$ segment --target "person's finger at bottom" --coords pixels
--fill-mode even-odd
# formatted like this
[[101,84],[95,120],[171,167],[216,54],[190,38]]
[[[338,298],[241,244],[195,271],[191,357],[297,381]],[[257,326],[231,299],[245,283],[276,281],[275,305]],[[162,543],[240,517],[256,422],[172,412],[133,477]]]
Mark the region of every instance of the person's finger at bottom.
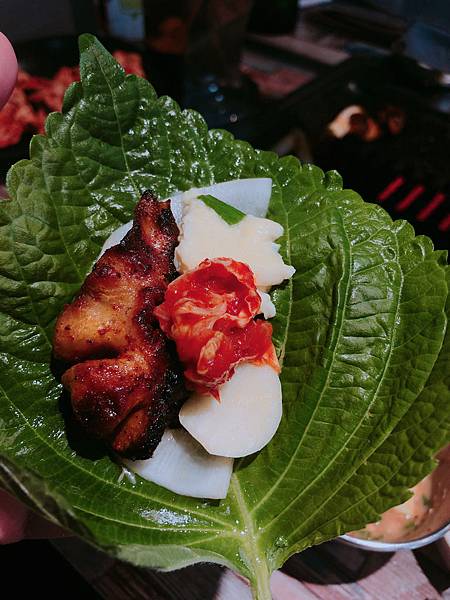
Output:
[[13,49],[8,39],[0,32],[0,110],[7,101],[16,83],[18,68],[17,60]]
[[5,491],[0,489],[0,544],[5,544],[15,542],[24,538],[28,512],[27,508],[19,501]]

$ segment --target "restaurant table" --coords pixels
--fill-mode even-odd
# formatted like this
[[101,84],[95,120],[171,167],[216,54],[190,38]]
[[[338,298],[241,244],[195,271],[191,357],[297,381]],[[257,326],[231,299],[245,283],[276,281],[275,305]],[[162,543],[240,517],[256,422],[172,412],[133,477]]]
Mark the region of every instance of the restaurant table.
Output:
[[[430,546],[413,552],[379,553],[360,550],[338,541],[333,541],[309,549],[290,558],[281,571],[277,571],[272,578],[272,591],[274,600],[312,600],[318,598],[328,600],[435,600],[441,598],[450,600],[450,556],[448,544],[444,539]],[[135,567],[110,557],[75,538],[53,540],[53,545],[72,565],[99,596],[109,600],[252,600],[246,581],[226,568],[210,564],[196,565],[172,572],[161,572]]]

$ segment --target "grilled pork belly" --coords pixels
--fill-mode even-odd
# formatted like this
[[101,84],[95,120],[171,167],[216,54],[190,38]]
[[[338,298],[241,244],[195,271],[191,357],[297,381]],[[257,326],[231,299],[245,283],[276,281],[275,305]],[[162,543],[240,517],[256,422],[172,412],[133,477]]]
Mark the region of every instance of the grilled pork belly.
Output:
[[70,393],[74,415],[90,435],[104,440],[120,455],[134,459],[148,458],[159,442],[167,423],[176,415],[185,396],[181,371],[173,348],[159,327],[153,315],[154,308],[164,300],[164,293],[168,284],[176,275],[173,258],[178,236],[178,229],[171,212],[169,202],[160,202],[149,192],[145,192],[136,207],[133,226],[121,243],[107,250],[97,262],[74,301],[65,307],[57,321],[54,338],[54,353],[56,358],[73,364],[62,376],[63,385]]

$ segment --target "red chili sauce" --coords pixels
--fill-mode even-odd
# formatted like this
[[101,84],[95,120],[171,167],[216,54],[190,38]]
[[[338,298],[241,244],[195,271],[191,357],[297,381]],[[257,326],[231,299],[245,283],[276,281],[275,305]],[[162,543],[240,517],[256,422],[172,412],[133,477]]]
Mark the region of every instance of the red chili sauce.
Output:
[[217,258],[203,260],[197,268],[180,276],[168,286],[163,303],[156,308],[154,312],[164,333],[175,342],[179,357],[185,368],[184,373],[188,388],[200,393],[209,393],[219,399],[218,387],[232,377],[236,365],[244,361],[260,364],[270,364],[278,373],[280,369],[272,341],[272,326],[266,320],[253,318],[260,312],[261,299],[256,288],[253,271],[245,264],[228,258]]

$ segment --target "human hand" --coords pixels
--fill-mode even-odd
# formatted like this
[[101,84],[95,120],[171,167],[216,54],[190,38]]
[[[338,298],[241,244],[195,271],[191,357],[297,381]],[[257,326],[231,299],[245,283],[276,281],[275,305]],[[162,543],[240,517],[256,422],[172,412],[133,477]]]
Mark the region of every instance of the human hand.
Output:
[[0,110],[9,98],[16,82],[18,69],[17,60],[13,49],[8,39],[0,32]]
[[54,524],[35,514],[31,511],[22,503],[5,491],[0,488],[0,544],[6,544],[16,542],[26,538],[48,538],[61,537],[69,534]]

